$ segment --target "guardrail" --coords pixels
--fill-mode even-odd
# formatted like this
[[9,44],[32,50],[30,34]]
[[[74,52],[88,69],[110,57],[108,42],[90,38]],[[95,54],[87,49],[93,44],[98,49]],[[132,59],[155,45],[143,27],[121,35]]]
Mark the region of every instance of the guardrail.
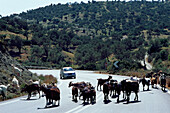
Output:
[[49,67],[45,67],[35,66],[25,66],[25,68],[30,69],[51,69]]

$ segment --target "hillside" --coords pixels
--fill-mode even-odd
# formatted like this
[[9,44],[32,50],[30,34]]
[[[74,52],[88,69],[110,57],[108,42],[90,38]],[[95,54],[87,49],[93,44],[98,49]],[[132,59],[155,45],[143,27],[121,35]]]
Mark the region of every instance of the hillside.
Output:
[[[20,91],[18,90],[13,86],[12,81],[13,77],[15,76],[19,82],[19,85],[21,89],[25,86],[24,85],[28,83],[30,79],[34,80],[38,80],[38,77],[32,73],[19,63],[10,56],[5,45],[4,44],[0,42],[0,84],[6,85],[9,84],[11,85],[8,87],[8,92],[7,99],[8,99],[19,96],[19,95],[23,95],[18,93]],[[1,102],[1,98],[0,100]]]
[[28,19],[32,21],[35,21],[41,24],[49,29],[57,28],[58,29],[73,29],[75,33],[76,33],[81,36],[85,35],[96,36],[110,36],[115,32],[116,32],[122,35],[140,35],[142,31],[149,32],[150,32],[155,35],[159,35],[162,34],[166,35],[165,37],[170,34],[168,30],[169,26],[169,19],[168,15],[169,3],[140,1],[124,2],[98,2],[92,1],[94,2],[90,2],[87,4],[83,3],[83,2],[79,4],[78,3],[68,4],[60,4],[56,5],[52,4],[49,6],[33,10],[31,10],[26,13],[21,13],[19,16],[25,19]]
[[[131,70],[146,69],[146,65],[142,66],[140,62],[145,60],[146,52],[148,55],[148,62],[153,65],[153,70],[156,71],[162,70],[169,73],[170,65],[170,54],[169,56],[170,48],[169,44],[170,38],[170,21],[169,13],[170,5],[168,1],[161,1],[163,2],[154,1],[150,2],[146,1],[132,1],[128,2],[114,1],[99,2],[93,1],[86,3],[56,4],[58,5],[52,4],[48,6],[13,15],[9,17],[4,17],[0,19],[0,32],[1,40],[7,43],[10,55],[25,65],[40,66],[46,66],[56,68],[60,68],[63,66],[74,66],[81,69],[103,70],[106,69],[105,64],[107,61],[107,70],[114,72],[122,70]],[[119,68],[117,69],[114,65],[114,61],[119,61]]]

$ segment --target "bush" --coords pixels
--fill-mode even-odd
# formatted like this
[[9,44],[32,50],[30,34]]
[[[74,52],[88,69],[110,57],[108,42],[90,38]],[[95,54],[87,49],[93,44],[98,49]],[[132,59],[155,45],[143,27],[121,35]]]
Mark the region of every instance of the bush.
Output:
[[7,95],[7,99],[11,99],[15,97],[17,95],[13,93],[8,93]]
[[57,78],[52,75],[45,75],[44,77],[44,81],[42,82],[47,83],[57,83]]
[[151,63],[153,59],[153,57],[151,56],[148,57],[148,62]]
[[167,85],[170,89],[170,78],[167,78]]
[[39,76],[38,76],[40,80],[44,81],[45,79],[46,78],[42,75],[41,75]]

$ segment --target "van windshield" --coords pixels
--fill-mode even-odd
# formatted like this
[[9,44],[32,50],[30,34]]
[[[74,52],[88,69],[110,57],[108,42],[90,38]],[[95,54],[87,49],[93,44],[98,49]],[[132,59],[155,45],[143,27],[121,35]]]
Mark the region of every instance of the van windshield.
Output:
[[73,71],[73,69],[71,68],[65,68],[64,71]]

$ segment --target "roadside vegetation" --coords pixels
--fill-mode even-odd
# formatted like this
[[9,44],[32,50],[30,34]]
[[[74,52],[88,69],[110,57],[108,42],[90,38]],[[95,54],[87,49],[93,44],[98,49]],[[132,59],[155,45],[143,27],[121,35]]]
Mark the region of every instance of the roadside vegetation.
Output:
[[[19,89],[16,89],[16,87],[12,85],[12,84],[13,83],[9,82],[11,85],[8,87],[7,95],[6,99],[9,100],[7,99],[11,99],[19,97],[26,95],[27,95],[27,92],[22,92],[21,94],[21,91],[27,83],[25,82],[19,84],[21,84]],[[29,80],[37,81],[36,80],[40,79],[40,82],[41,84],[46,83],[46,84],[57,83],[57,78],[52,75],[39,75],[39,76],[35,74],[34,76],[36,77],[32,79],[31,77]],[[2,101],[1,95],[0,97],[0,101]],[[36,78],[37,77],[39,78]],[[27,81],[28,83],[28,80]]]
[[40,75],[38,76],[41,81],[41,84],[46,83],[46,84],[57,83],[57,78],[52,75]]

